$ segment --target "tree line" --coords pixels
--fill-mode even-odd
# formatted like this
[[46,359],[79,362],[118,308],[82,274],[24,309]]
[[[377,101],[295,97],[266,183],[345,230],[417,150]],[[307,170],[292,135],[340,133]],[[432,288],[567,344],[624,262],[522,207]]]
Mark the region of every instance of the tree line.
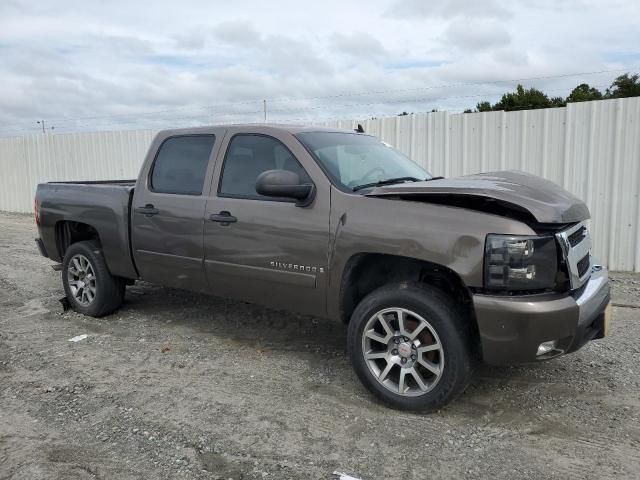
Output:
[[640,96],[640,74],[631,74],[627,73],[616,78],[604,93],[585,83],[576,86],[566,98],[558,97],[550,97],[540,90],[533,88],[525,89],[520,83],[514,92],[505,93],[497,103],[492,104],[488,101],[478,102],[475,109],[466,109],[464,113],[495,111],[506,111],[560,107],[566,106],[567,103]]

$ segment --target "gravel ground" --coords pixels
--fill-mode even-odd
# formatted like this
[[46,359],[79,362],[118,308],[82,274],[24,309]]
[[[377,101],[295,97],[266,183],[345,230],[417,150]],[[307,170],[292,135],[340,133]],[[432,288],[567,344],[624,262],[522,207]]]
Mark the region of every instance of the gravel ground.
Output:
[[[337,323],[140,283],[128,289],[125,305],[116,314],[100,320],[62,311],[58,299],[63,295],[59,274],[51,270],[49,261],[39,256],[34,245],[35,230],[31,217],[0,213],[0,478],[115,478],[330,479],[335,469],[363,479],[484,478],[640,478],[640,309],[627,306],[640,304],[640,275],[613,274],[614,302],[628,307],[615,307],[611,335],[567,357],[526,367],[500,368],[480,367],[470,388],[462,397],[440,413],[420,416],[391,410],[376,403],[354,377],[345,350],[346,328]],[[72,344],[68,338],[87,333],[87,339]]]

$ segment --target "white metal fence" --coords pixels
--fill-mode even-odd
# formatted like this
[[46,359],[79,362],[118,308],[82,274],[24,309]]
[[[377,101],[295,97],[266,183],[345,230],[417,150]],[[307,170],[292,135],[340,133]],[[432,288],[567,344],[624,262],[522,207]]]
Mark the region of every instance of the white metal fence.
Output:
[[[351,129],[361,122],[367,132],[378,135],[407,154],[436,175],[453,176],[492,170],[521,169],[555,181],[586,201],[592,213],[591,227],[596,256],[613,270],[640,271],[640,97],[572,104],[565,108],[508,112],[494,112],[471,114],[429,113],[362,121],[337,121],[326,124]],[[135,178],[155,131],[137,131],[44,135],[0,139],[0,211],[31,212],[36,183],[54,180],[89,180]]]

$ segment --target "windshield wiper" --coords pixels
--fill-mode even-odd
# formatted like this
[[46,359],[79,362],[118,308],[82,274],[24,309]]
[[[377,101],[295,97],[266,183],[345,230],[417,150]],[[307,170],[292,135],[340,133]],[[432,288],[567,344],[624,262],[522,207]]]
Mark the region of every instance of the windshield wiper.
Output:
[[370,183],[359,185],[352,188],[353,192],[366,188],[388,185],[408,181],[415,182],[428,180],[426,179],[419,179],[414,177],[406,176],[404,177],[397,177]]

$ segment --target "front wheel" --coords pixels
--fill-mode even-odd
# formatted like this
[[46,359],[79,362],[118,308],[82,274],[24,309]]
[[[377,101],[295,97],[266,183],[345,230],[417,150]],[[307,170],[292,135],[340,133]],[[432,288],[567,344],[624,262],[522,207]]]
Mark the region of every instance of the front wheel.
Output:
[[63,262],[62,276],[65,293],[68,301],[72,308],[80,313],[95,317],[100,317],[113,312],[120,306],[124,298],[125,284],[122,279],[112,276],[108,269],[98,242],[94,241],[82,241],[73,244],[66,250]]
[[469,383],[472,371],[471,338],[468,320],[461,315],[451,298],[439,290],[420,284],[409,283],[382,287],[365,297],[355,310],[351,319],[348,336],[349,349],[353,366],[364,386],[388,405],[405,410],[433,411],[443,407],[463,391]]

